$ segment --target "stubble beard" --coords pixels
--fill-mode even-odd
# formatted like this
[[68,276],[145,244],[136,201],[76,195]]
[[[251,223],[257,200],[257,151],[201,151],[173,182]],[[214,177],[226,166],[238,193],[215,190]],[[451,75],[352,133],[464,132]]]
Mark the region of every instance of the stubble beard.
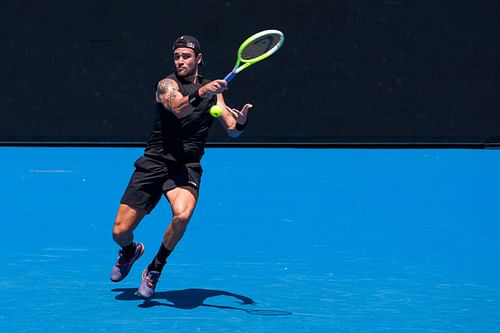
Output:
[[184,70],[184,74],[180,74],[178,70],[177,71],[177,75],[185,80],[189,81],[194,79],[196,75],[196,68],[194,68],[194,69],[190,71],[188,70]]

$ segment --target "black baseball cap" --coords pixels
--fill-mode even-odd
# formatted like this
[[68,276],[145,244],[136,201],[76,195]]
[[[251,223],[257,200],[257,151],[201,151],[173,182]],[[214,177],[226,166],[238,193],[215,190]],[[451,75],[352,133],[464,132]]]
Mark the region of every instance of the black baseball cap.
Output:
[[[195,54],[196,55],[197,55],[202,52],[201,47],[199,42],[195,37],[187,35],[184,35],[176,39],[173,46],[173,50],[177,49],[178,48],[189,48],[194,50]],[[203,59],[199,65],[203,66]]]
[[193,49],[196,55],[201,52],[201,47],[199,42],[195,37],[187,35],[183,35],[175,40],[173,47],[173,51],[174,50],[178,48],[188,48]]

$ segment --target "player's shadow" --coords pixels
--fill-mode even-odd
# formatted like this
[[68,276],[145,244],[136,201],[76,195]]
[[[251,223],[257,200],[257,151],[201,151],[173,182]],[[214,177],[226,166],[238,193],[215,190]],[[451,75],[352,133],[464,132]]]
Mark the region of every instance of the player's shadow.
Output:
[[150,308],[156,306],[164,306],[182,309],[194,309],[201,306],[223,309],[240,310],[251,314],[268,315],[288,315],[293,314],[287,311],[269,310],[260,310],[248,309],[241,307],[236,307],[219,305],[207,304],[205,302],[209,297],[224,296],[229,296],[237,299],[240,306],[249,305],[257,304],[249,297],[225,291],[205,289],[189,289],[161,292],[156,292],[149,300],[144,300],[135,294],[137,289],[131,288],[116,288],[111,291],[121,293],[116,295],[114,299],[126,301],[142,301],[144,303],[137,305],[142,308]]

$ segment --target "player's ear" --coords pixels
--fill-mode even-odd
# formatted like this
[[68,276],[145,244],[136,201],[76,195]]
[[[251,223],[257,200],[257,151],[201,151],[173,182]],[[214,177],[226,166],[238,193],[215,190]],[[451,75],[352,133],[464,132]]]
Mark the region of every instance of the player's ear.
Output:
[[196,60],[198,65],[202,65],[203,63],[203,57],[202,53],[198,53],[196,57]]

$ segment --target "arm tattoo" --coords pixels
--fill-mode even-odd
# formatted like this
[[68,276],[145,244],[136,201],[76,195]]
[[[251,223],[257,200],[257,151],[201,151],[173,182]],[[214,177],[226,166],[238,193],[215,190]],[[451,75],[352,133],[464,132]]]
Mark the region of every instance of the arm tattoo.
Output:
[[169,108],[172,108],[172,104],[176,96],[176,93],[177,89],[175,81],[172,80],[167,78],[168,79],[161,80],[158,84],[157,91],[158,95],[166,95],[167,99],[166,98],[166,103]]

